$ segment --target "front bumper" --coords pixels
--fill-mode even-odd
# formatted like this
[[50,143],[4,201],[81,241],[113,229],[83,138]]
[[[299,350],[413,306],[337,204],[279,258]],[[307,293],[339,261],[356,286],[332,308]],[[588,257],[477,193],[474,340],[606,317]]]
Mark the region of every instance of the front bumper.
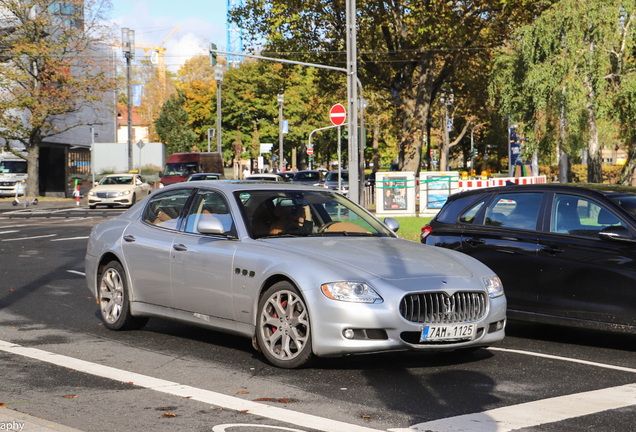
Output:
[[115,198],[103,198],[93,197],[89,196],[88,201],[88,205],[107,205],[111,206],[118,205],[132,205],[132,194],[130,195],[126,195]]
[[[426,323],[415,323],[407,320],[399,313],[399,302],[394,299],[378,304],[347,303],[328,299],[316,289],[304,294],[313,298],[307,300],[309,304],[316,305],[311,312],[313,337],[312,341],[314,353],[319,356],[340,356],[350,354],[369,353],[399,350],[445,351],[464,348],[489,346],[503,339],[505,335],[506,313],[506,301],[505,296],[489,300],[488,308],[483,318],[469,323],[477,325],[475,336],[470,340],[430,342],[419,342],[420,335]],[[353,330],[354,338],[345,337],[345,330]]]

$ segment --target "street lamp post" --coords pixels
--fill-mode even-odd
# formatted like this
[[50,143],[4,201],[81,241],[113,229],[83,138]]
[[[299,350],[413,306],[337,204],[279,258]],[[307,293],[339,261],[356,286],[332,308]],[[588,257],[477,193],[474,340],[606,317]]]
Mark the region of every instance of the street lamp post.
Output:
[[283,172],[283,166],[284,168],[283,161],[283,113],[284,95],[281,90],[281,93],[277,95],[277,99],[279,106],[279,172]]
[[221,97],[223,77],[223,69],[221,65],[217,65],[215,68],[215,79],[217,83],[217,146],[217,152],[222,155],[222,130],[221,107]]
[[129,28],[122,28],[122,49],[126,59],[127,69],[127,107],[128,151],[128,169],[129,171],[133,169],[133,150],[132,143],[133,139],[132,120],[132,99],[131,76],[131,61],[134,56],[134,47],[135,39],[134,30],[130,30]]

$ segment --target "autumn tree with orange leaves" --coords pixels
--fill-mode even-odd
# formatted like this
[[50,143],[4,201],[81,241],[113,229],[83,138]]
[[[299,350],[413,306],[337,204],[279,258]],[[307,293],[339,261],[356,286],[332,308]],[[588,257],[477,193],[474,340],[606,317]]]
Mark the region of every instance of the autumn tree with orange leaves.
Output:
[[108,74],[112,67],[109,47],[113,38],[110,29],[105,23],[112,4],[107,0],[68,0],[61,2],[54,0],[0,0],[0,8],[3,12],[3,26],[0,35],[0,144],[9,150],[13,143],[20,142],[26,147],[28,167],[27,194],[31,196],[40,196],[38,165],[40,147],[45,140],[58,136],[80,126],[99,124],[102,113],[111,112],[113,108],[104,101],[113,99],[105,96],[114,89],[114,78]]

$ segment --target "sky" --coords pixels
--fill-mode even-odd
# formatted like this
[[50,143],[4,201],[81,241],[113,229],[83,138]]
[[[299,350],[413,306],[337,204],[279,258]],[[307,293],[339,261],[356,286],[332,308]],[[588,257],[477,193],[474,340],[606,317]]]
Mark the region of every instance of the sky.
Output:
[[[227,8],[227,0],[111,0],[113,7],[111,21],[121,28],[127,27],[135,31],[135,42],[160,45],[170,34],[175,27],[179,28],[163,45],[166,49],[166,67],[175,73],[187,59],[197,54],[209,54],[208,48],[210,42],[216,43],[219,49],[224,49],[227,44],[226,22]],[[136,50],[136,59],[144,55],[144,50]]]

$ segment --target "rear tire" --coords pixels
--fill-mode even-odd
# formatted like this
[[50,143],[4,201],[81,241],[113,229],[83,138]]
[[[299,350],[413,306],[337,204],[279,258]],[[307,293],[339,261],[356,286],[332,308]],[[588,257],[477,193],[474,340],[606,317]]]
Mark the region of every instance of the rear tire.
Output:
[[140,329],[148,322],[148,317],[133,317],[130,312],[129,293],[125,271],[119,262],[115,261],[110,261],[104,268],[99,277],[98,292],[98,303],[100,307],[100,313],[104,322],[104,326],[112,330],[121,330]]

